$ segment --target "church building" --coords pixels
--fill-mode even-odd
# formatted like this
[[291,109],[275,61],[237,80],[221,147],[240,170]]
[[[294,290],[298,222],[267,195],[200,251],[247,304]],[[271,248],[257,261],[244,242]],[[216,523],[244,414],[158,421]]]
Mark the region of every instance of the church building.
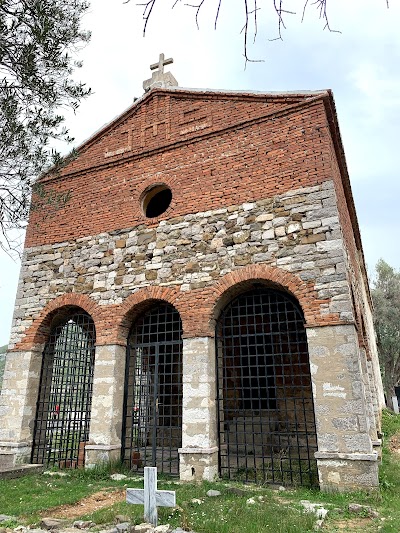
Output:
[[0,465],[6,467],[29,462],[64,468],[91,467],[107,460],[121,460],[131,470],[142,472],[145,465],[187,481],[216,478],[288,485],[320,486],[323,491],[377,488],[383,394],[371,312],[371,301],[361,241],[333,96],[330,90],[281,93],[180,88],[165,64],[172,63],[161,54],[141,98],[77,149],[79,155],[38,179],[45,191],[61,201],[40,204],[30,213],[0,404]]

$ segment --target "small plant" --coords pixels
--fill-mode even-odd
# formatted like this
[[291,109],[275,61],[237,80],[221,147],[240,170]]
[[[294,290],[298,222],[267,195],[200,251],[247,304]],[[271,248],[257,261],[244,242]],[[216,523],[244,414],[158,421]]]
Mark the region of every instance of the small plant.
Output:
[[19,525],[19,523],[17,519],[8,519],[10,520],[5,520],[1,522],[0,523],[1,529],[13,529]]
[[[274,533],[305,533],[313,531],[317,519],[315,513],[306,513],[300,503],[302,499],[321,504],[329,511],[324,524],[324,531],[380,531],[384,533],[398,533],[400,529],[400,462],[398,456],[390,451],[390,438],[400,433],[400,416],[385,411],[383,418],[385,435],[380,490],[367,492],[324,493],[313,487],[290,487],[283,491],[275,490],[268,484],[255,484],[248,481],[261,473],[251,468],[238,469],[234,481],[225,479],[215,482],[185,483],[159,475],[158,486],[161,490],[176,490],[177,508],[159,508],[159,524],[169,523],[173,528],[179,527],[199,533],[264,533],[270,531]],[[134,525],[143,521],[143,506],[126,504],[123,494],[124,487],[143,488],[142,477],[133,476],[119,461],[111,461],[100,465],[91,470],[59,470],[68,476],[33,475],[13,480],[0,480],[0,512],[18,517],[18,521],[0,524],[10,529],[22,523],[27,524],[39,523],[44,514],[56,515],[58,506],[70,506],[75,519],[93,520],[98,526],[114,525],[118,513],[127,516]],[[352,502],[370,507],[380,513],[378,518],[371,517],[367,510],[358,515],[351,514],[348,507]],[[94,510],[83,505],[87,497],[102,492],[103,498],[101,507]],[[125,473],[129,477],[120,481],[112,480],[109,476],[115,472]],[[217,490],[222,494],[217,497],[207,497],[209,489]],[[287,468],[284,462],[288,458],[282,458],[282,472]],[[317,472],[306,472],[312,476]]]

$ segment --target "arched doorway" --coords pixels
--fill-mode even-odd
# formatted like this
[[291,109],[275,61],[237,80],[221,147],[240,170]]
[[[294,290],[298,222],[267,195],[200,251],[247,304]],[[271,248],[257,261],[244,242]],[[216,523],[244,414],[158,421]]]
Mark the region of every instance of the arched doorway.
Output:
[[317,483],[317,471],[313,453],[317,450],[315,422],[307,341],[302,310],[295,299],[284,292],[268,288],[258,288],[235,297],[223,311],[217,323],[216,333],[217,353],[217,388],[219,439],[219,462],[220,474],[231,479],[272,483],[313,485]]
[[122,440],[122,454],[124,462],[129,468],[141,471],[144,466],[157,466],[159,472],[175,475],[179,474],[179,457],[178,450],[181,446],[182,436],[182,324],[179,314],[171,304],[160,303],[141,316],[132,327],[128,338],[125,386],[124,409],[124,420]]
[[67,311],[63,310],[56,317],[43,353],[42,365],[36,414],[31,462],[36,463],[74,468],[84,465],[84,446],[88,439],[90,422],[96,333],[93,320],[84,310],[76,309]]

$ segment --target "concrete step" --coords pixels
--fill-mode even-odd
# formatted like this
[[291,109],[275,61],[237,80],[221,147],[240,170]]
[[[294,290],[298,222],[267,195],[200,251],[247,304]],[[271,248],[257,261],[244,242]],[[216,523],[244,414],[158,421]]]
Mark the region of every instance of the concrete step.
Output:
[[22,464],[17,466],[9,467],[4,467],[0,468],[0,479],[9,479],[21,477],[29,474],[38,473],[42,473],[44,470],[44,465],[38,464]]

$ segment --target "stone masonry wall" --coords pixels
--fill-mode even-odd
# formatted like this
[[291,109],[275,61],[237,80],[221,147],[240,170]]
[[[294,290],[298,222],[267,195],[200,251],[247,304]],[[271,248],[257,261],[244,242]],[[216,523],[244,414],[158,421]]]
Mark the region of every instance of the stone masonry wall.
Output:
[[343,244],[335,200],[335,190],[331,181],[318,186],[301,188],[263,200],[161,221],[156,228],[140,227],[81,238],[75,241],[42,246],[26,249],[19,283],[11,339],[11,348],[17,347],[34,320],[51,300],[63,294],[73,292],[87,295],[101,306],[119,304],[139,288],[150,286],[174,287],[181,293],[192,291],[205,291],[227,273],[251,264],[265,264],[291,272],[313,288],[319,301],[319,320],[327,319],[333,323],[353,321],[353,317],[343,252]]

